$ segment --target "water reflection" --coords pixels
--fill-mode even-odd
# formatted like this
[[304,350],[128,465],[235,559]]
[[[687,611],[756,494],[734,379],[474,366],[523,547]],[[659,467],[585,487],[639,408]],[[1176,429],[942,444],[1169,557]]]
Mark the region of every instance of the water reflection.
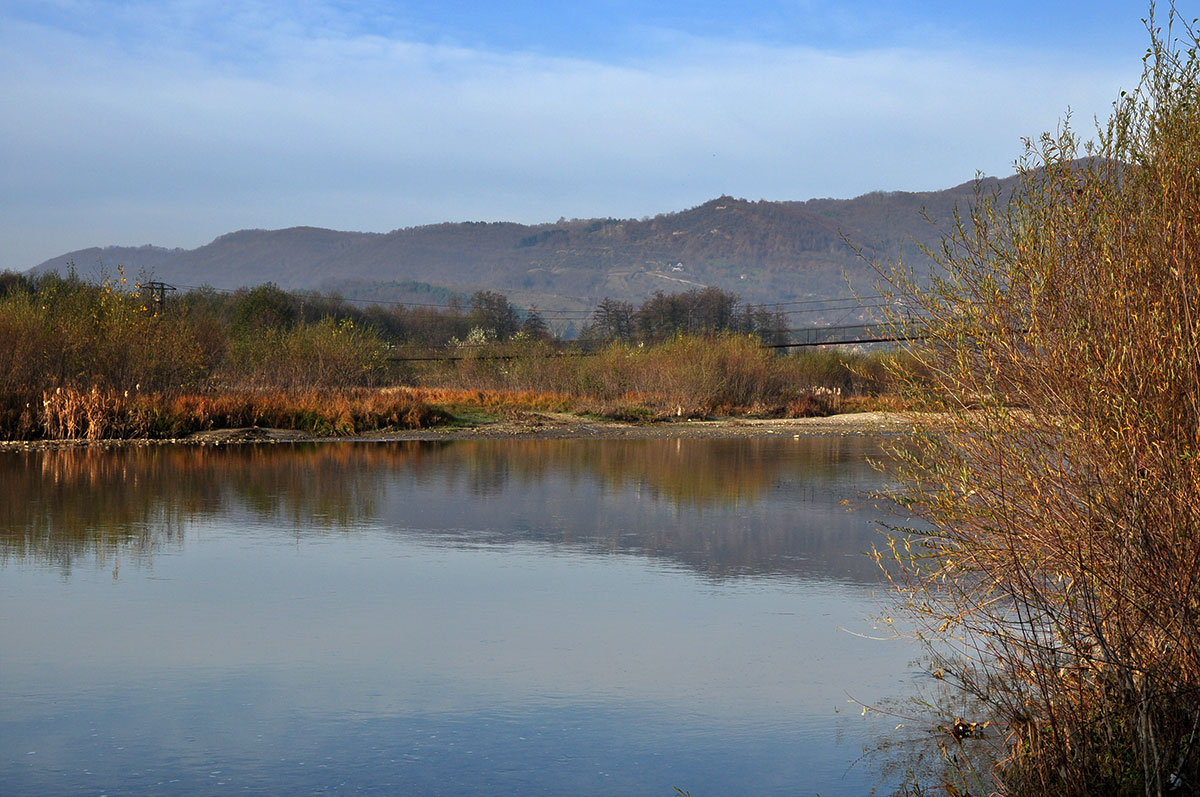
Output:
[[[876,577],[872,564],[860,555],[874,541],[871,526],[848,514],[846,500],[875,487],[878,477],[862,459],[875,445],[859,438],[739,440],[478,441],[445,443],[313,444],[213,448],[171,447],[33,452],[0,456],[0,561],[30,559],[57,566],[66,576],[81,558],[107,566],[115,555],[145,565],[156,552],[180,547],[189,522],[220,517],[306,534],[345,533],[371,525],[404,534],[422,534],[436,544],[505,544],[533,542],[663,558],[716,578],[744,575],[805,574],[869,581]],[[514,520],[499,528],[491,521],[499,515]]]
[[293,792],[332,789],[401,793],[671,793],[674,785],[712,793],[866,793],[876,776],[848,766],[891,723],[861,717],[846,695],[873,702],[896,692],[911,654],[841,630],[867,631],[877,573],[861,552],[875,539],[869,511],[847,512],[844,502],[879,484],[863,457],[876,447],[863,439],[776,440],[508,441],[60,451],[0,456],[0,791],[19,793]]

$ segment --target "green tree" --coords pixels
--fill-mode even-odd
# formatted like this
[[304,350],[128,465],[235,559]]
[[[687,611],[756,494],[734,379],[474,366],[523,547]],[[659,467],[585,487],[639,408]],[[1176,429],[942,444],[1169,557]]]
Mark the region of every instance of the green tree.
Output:
[[472,326],[491,331],[499,341],[505,341],[512,337],[520,328],[520,319],[517,311],[502,294],[491,291],[478,291],[471,296],[471,305],[470,322]]
[[668,295],[656,290],[654,295],[640,306],[634,316],[634,325],[636,336],[643,340],[658,341],[686,332],[689,326],[689,306],[682,293]]
[[534,340],[548,340],[552,337],[549,327],[544,319],[538,312],[536,307],[531,307],[528,311],[520,326],[520,332],[529,339]]
[[0,299],[15,293],[22,292],[27,293],[33,291],[33,283],[26,275],[6,270],[0,273]]
[[710,334],[718,332],[734,330],[736,326],[735,316],[740,300],[737,294],[710,286],[700,290],[693,290],[684,295],[686,300],[690,304],[688,334]]
[[632,338],[633,330],[633,308],[631,304],[606,297],[599,302],[592,315],[592,319],[584,333],[584,337],[607,341],[626,341]]
[[295,325],[299,316],[296,299],[273,283],[266,283],[243,293],[239,292],[235,300],[234,321],[237,326],[247,330],[258,329],[289,329]]

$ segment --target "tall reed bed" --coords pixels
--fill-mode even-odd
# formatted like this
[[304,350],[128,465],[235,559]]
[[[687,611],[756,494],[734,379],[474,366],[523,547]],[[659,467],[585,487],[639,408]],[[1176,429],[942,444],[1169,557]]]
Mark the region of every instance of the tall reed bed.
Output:
[[449,416],[410,391],[386,391],[364,388],[344,390],[318,389],[292,391],[236,390],[202,393],[148,393],[94,389],[86,391],[59,388],[44,395],[32,429],[51,439],[92,440],[115,438],[173,438],[204,430],[259,426],[299,430],[326,435],[345,435],[384,428],[424,428],[446,422]]

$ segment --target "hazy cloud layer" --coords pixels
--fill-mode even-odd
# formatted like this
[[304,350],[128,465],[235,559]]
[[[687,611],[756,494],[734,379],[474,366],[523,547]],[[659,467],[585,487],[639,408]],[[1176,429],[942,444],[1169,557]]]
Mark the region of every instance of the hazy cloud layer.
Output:
[[1052,50],[942,43],[927,47],[885,45],[837,50],[764,40],[754,41],[652,28],[638,31],[639,51],[613,56],[493,48],[408,35],[402,22],[311,3],[297,16],[285,16],[270,3],[101,4],[60,2],[48,14],[0,17],[0,139],[5,167],[0,171],[0,268],[26,268],[52,255],[87,245],[148,243],[192,247],[235,228],[310,225],[379,231],[442,220],[548,221],[563,216],[638,216],[688,207],[723,193],[752,198],[846,197],[877,189],[920,190],[948,187],[976,173],[1007,174],[1020,151],[1020,138],[1054,126],[1070,105],[1084,131],[1137,76],[1139,51],[1119,53],[1108,62]]

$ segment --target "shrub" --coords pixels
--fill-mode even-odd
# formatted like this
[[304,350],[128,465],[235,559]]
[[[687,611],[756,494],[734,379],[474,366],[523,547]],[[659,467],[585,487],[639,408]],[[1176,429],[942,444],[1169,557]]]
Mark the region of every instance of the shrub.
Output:
[[[942,642],[937,665],[1007,729],[994,787],[1015,794],[1154,794],[1200,791],[1200,377],[1200,70],[1195,32],[1187,28],[1182,45],[1153,25],[1145,74],[1138,90],[1120,97],[1096,144],[1082,146],[1069,127],[1030,143],[1015,196],[982,196],[938,252],[941,270],[930,285],[896,268],[889,276],[930,337],[910,348],[929,380],[914,388],[947,408],[950,417],[898,452],[898,473],[908,485],[905,503],[928,526],[892,541],[908,609]],[[955,736],[957,756],[970,743]]]
[[315,388],[345,388],[368,385],[378,381],[382,372],[385,347],[373,331],[360,329],[349,318],[338,321],[327,317],[313,324],[300,324],[288,329],[258,328],[236,335],[230,346],[230,356],[216,374],[220,381],[229,387],[248,387],[264,389],[303,390]]

